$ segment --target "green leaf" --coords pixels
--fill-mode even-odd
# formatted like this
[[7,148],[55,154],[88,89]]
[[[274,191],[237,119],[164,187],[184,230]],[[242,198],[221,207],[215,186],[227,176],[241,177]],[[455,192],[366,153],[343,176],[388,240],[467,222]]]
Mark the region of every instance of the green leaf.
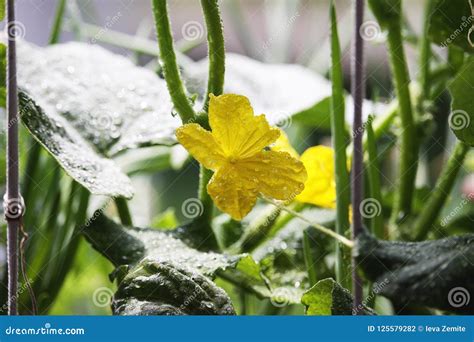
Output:
[[176,216],[175,209],[173,208],[168,208],[153,219],[151,226],[158,229],[165,230],[170,230],[175,229],[178,225],[178,220]]
[[465,314],[472,313],[474,309],[474,300],[462,300],[462,296],[471,296],[474,292],[474,284],[468,275],[473,274],[474,270],[474,234],[469,234],[432,241],[418,242],[394,242],[378,240],[366,233],[358,238],[355,250],[357,261],[368,279],[374,282],[374,288],[378,288],[378,294],[388,297],[397,307],[412,306],[425,306]]
[[172,116],[172,106],[165,82],[148,69],[137,67],[124,57],[112,53],[98,46],[74,42],[41,48],[25,43],[19,44],[18,60],[19,68],[19,86],[30,97],[49,115],[61,117],[100,153],[106,156],[112,156],[125,149],[154,145],[169,145],[175,143],[174,131],[180,124],[179,118]]
[[474,89],[474,56],[471,56],[465,63],[448,87],[452,98],[452,103],[451,114],[449,118],[449,125],[458,139],[471,146],[474,146],[474,97],[472,96]]
[[[301,303],[306,306],[306,315],[353,315],[353,299],[351,293],[346,289],[341,286],[331,278],[321,280],[307,291],[304,294],[301,299]],[[372,310],[364,306],[362,313],[366,315],[372,315],[375,313]]]
[[233,315],[235,312],[230,299],[224,291],[213,283],[209,278],[176,263],[160,262],[144,259],[123,278],[119,285],[112,304],[114,314],[121,315],[182,315],[186,314],[195,315]]
[[[448,1],[444,0],[431,0],[435,2],[434,11],[431,16],[429,30],[430,39],[443,47],[447,47],[451,45],[459,47],[467,52],[474,53],[474,47],[470,44],[468,35],[472,26],[474,23],[474,12],[473,14],[468,0],[452,0]],[[474,38],[474,34],[471,31],[471,42]]]
[[123,57],[115,55],[99,47],[80,43],[59,44],[45,48],[39,48],[24,42],[18,42],[18,79],[20,90],[20,107],[22,121],[34,137],[52,154],[67,173],[94,194],[131,198],[133,194],[130,179],[108,158],[126,149],[158,144],[171,144],[175,143],[174,130],[179,124],[179,120],[171,115],[172,107],[165,83],[151,71],[137,67]]
[[7,73],[6,67],[7,63],[6,62],[6,55],[7,49],[5,44],[1,43],[0,44],[0,107],[2,108],[6,108],[6,71]]
[[0,0],[0,21],[4,20],[5,16],[5,0]]
[[399,25],[400,21],[401,7],[401,0],[369,0],[368,2],[371,9],[374,15],[382,28],[386,29],[393,25]]
[[125,228],[108,219],[98,211],[84,227],[84,233],[88,241],[117,267],[113,277],[118,281],[118,290],[113,302],[114,314],[232,314],[233,310],[229,297],[211,281],[217,276],[239,284],[261,297],[271,298],[271,293],[259,271],[259,267],[250,256],[245,254],[233,256],[194,249],[195,242],[189,235],[185,226],[171,231],[161,231],[154,229],[129,227]]
[[99,155],[88,142],[83,139],[62,117],[55,115],[47,114],[25,93],[19,93],[19,103],[21,110],[20,114],[23,122],[30,132],[36,138],[67,172],[70,176],[94,194],[130,198],[133,196],[133,189],[129,178],[117,167],[113,161]]

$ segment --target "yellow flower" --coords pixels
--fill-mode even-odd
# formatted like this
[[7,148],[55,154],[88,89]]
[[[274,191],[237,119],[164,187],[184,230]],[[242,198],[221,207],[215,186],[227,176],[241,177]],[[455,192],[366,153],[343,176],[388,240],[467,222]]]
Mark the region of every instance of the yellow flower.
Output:
[[336,191],[334,167],[334,152],[332,148],[320,145],[307,149],[302,155],[300,159],[307,170],[308,176],[305,186],[304,191],[298,195],[295,199],[300,202],[313,204],[321,207],[330,208],[335,208],[336,202]]
[[277,140],[280,134],[280,130],[269,126],[264,115],[255,116],[249,101],[246,97],[232,94],[217,96],[211,95],[209,106],[209,121],[212,132],[207,131],[197,124],[187,124],[177,129],[176,134],[178,141],[188,150],[190,154],[206,168],[215,172],[207,187],[209,194],[218,208],[227,213],[234,219],[239,220],[249,213],[255,204],[259,194],[279,200],[285,200],[292,199],[303,190],[305,181],[307,177],[306,171],[302,163],[285,152],[272,151],[264,149]]
[[332,148],[322,145],[309,148],[303,153],[301,158],[293,148],[285,132],[281,130],[281,135],[271,147],[272,150],[286,152],[298,159],[302,162],[306,169],[308,174],[304,190],[294,199],[300,202],[311,204],[326,208],[335,208],[336,202],[336,193],[334,167],[334,152]]

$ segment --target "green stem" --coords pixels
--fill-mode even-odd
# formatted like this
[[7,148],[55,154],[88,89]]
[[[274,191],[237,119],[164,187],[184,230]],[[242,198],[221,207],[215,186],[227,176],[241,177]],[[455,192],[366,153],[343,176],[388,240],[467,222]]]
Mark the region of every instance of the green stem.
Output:
[[223,30],[218,3],[218,0],[201,0],[201,5],[205,19],[207,31],[208,46],[209,64],[208,84],[206,97],[205,98],[204,110],[207,111],[209,100],[209,95],[213,94],[217,96],[222,94],[224,85],[225,67],[225,46]]
[[198,228],[198,233],[199,235],[210,249],[214,250],[218,250],[218,244],[217,239],[212,228],[212,221],[214,209],[213,201],[209,195],[207,189],[207,185],[212,177],[213,176],[213,172],[204,168],[201,164],[200,167],[200,172],[198,193],[198,197],[202,205],[202,214],[193,222]]
[[303,233],[303,252],[306,269],[307,269],[309,284],[310,287],[314,285],[317,282],[316,263],[313,256],[311,246],[312,248],[311,238],[310,238],[307,230],[306,229]]
[[312,221],[308,219],[303,215],[281,204],[276,201],[271,199],[262,198],[267,202],[279,208],[283,211],[287,212],[293,216],[299,218],[310,226],[314,228],[320,232],[334,239],[349,248],[354,248],[354,242],[341,235],[334,231],[318,223]]
[[462,164],[469,149],[469,146],[462,142],[458,141],[451,156],[441,174],[435,187],[432,191],[427,203],[424,206],[423,210],[415,222],[413,230],[414,231],[416,240],[423,240],[429,232],[437,218],[441,209],[450,193]]
[[192,106],[187,96],[180,76],[176,58],[170,24],[168,15],[167,2],[166,0],[152,0],[154,17],[156,26],[157,36],[161,59],[165,78],[170,95],[175,109],[180,116],[183,123],[191,122],[195,120],[196,115]]
[[114,199],[117,210],[122,224],[129,227],[133,226],[133,223],[131,214],[129,209],[127,200],[121,197],[116,197]]
[[411,212],[412,200],[412,195],[414,191],[418,160],[418,144],[415,124],[409,87],[409,75],[403,46],[403,42],[400,23],[394,23],[388,27],[388,43],[390,59],[390,63],[393,75],[399,107],[399,113],[401,121],[401,129],[400,156],[399,177],[394,207],[392,214],[392,222],[396,223]]
[[435,1],[431,0],[427,0],[425,8],[425,14],[423,30],[423,34],[420,41],[420,62],[419,60],[420,69],[419,82],[421,86],[421,95],[418,99],[417,104],[417,110],[420,115],[423,109],[423,103],[428,96],[429,98],[431,85],[430,84],[430,65],[432,54],[431,45],[431,41],[429,38],[429,28],[432,12],[434,8]]
[[[342,66],[341,61],[341,50],[339,40],[336,15],[334,3],[331,3],[331,53],[332,63],[331,74],[332,86],[331,109],[331,125],[332,143],[335,153],[335,158],[336,190],[337,194],[336,201],[336,232],[341,235],[345,235],[350,227],[349,220],[350,188],[350,184],[347,160],[345,151],[346,147],[345,124],[345,109]],[[349,287],[347,283],[350,279],[348,272],[349,266],[345,260],[349,260],[344,255],[344,251],[343,246],[339,243],[335,243],[335,249],[336,261],[335,265],[336,269],[336,280],[344,286]]]
[[[370,192],[369,193],[373,201],[381,207],[382,203],[382,197],[380,179],[380,173],[378,163],[377,149],[376,144],[375,135],[372,126],[371,122],[371,118],[369,118],[366,129],[367,133],[368,157],[368,163],[367,168]],[[382,239],[384,238],[384,222],[382,213],[380,212],[374,217],[370,220],[371,226],[371,231],[377,238]]]
[[207,190],[207,186],[209,182],[212,177],[213,173],[212,171],[207,169],[200,165],[200,172],[199,183],[198,196],[203,206],[203,213],[199,218],[210,225],[212,219],[213,207],[213,203],[211,198]]
[[[23,183],[23,195],[26,206],[30,204],[34,207],[32,199],[34,195],[34,191],[33,189],[35,181],[37,181],[36,177],[38,169],[40,159],[41,151],[41,146],[33,137],[29,137],[29,146],[26,167],[24,171],[22,185]],[[25,219],[29,216],[27,212],[25,215]]]
[[[208,88],[204,108],[207,113],[209,94],[221,95],[223,91],[225,68],[225,52],[223,32],[219,9],[217,0],[201,0],[201,5],[205,19],[208,35],[207,34],[208,43],[209,67]],[[207,191],[207,186],[212,176],[212,171],[205,169],[201,164],[200,172],[199,198],[203,205],[203,214],[200,219],[204,226],[208,227],[209,233],[213,234],[211,224],[214,208],[212,200]]]
[[58,43],[62,30],[63,19],[65,10],[66,0],[59,0],[56,10],[53,25],[50,36],[49,40],[49,44],[52,45]]

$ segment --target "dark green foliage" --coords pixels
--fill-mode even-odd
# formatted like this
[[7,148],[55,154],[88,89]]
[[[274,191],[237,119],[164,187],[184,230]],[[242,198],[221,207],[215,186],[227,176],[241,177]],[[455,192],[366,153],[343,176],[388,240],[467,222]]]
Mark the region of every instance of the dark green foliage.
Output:
[[230,315],[235,314],[234,309],[227,294],[206,277],[188,270],[184,264],[182,269],[173,264],[155,262],[145,259],[131,271],[127,275],[120,283],[112,304],[114,314],[122,315]]
[[[470,29],[474,23],[474,15],[471,11],[469,0],[429,0],[431,1],[435,1],[435,9],[431,17],[429,29],[429,35],[431,40],[437,44],[445,48],[452,45],[456,46],[467,52],[472,53],[474,52],[474,48],[469,42],[468,35]],[[471,32],[471,42],[474,38]]]
[[379,294],[388,298],[398,306],[414,305],[425,306],[465,314],[474,313],[474,301],[470,300],[458,307],[455,296],[455,290],[461,288],[469,294],[474,294],[474,283],[469,275],[474,274],[474,235],[470,234],[432,241],[418,242],[393,242],[378,240],[366,232],[358,238],[356,249],[357,260],[368,279],[374,282],[374,286],[380,290]]
[[474,96],[474,57],[470,57],[464,64],[457,75],[451,83],[450,82],[449,88],[452,98],[452,110],[449,119],[449,126],[457,137],[462,141],[470,146],[474,146]]

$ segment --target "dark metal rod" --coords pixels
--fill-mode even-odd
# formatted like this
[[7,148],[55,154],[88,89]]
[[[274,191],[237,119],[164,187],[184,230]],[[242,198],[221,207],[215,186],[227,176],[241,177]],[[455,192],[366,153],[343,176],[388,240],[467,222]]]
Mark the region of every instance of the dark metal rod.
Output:
[[7,154],[6,173],[7,191],[4,198],[4,211],[7,222],[7,250],[8,272],[8,311],[9,315],[18,315],[17,305],[18,277],[18,234],[22,216],[24,209],[24,205],[19,191],[18,134],[18,100],[16,70],[16,39],[17,23],[15,20],[15,8],[14,0],[7,0],[6,4],[7,22],[7,84]]
[[[362,231],[363,225],[360,207],[363,195],[363,147],[362,142],[363,136],[362,109],[365,90],[364,67],[363,40],[360,33],[360,29],[363,23],[364,17],[364,0],[355,0],[355,26],[352,55],[351,76],[351,91],[354,102],[354,115],[353,128],[354,132],[360,132],[354,135],[353,152],[353,161],[351,178],[352,194],[353,217],[352,234],[352,238],[354,241]],[[361,307],[362,297],[362,281],[357,272],[357,266],[354,257],[352,260],[352,278],[354,301],[354,314],[362,313]]]

